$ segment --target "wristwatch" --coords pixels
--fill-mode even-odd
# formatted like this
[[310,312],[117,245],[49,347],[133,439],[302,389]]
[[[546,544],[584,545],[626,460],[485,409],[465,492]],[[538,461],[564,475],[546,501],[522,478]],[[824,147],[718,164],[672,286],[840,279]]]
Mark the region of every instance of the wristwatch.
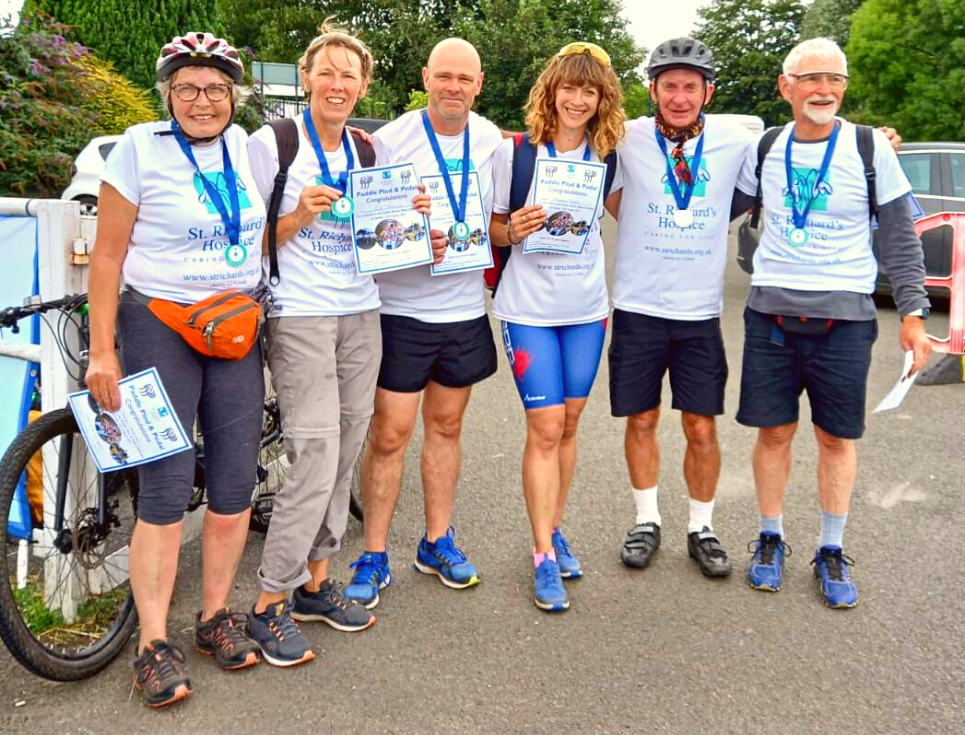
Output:
[[924,320],[928,319],[930,313],[930,309],[926,307],[923,307],[912,311],[902,316],[902,320],[906,316],[914,316],[919,317]]

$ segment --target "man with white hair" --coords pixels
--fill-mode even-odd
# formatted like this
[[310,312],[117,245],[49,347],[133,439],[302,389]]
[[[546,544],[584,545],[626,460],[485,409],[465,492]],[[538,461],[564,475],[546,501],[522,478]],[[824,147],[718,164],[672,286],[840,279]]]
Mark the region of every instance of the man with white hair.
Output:
[[847,60],[835,42],[819,38],[802,42],[787,55],[779,81],[780,94],[790,103],[794,119],[777,136],[761,168],[760,183],[765,213],[764,231],[753,259],[752,286],[745,311],[745,340],[738,422],[759,429],[752,460],[762,529],[746,577],[756,590],[780,590],[786,553],[781,510],[791,467],[791,443],[797,427],[801,391],[807,391],[819,453],[817,478],[822,516],[820,537],[812,563],[824,603],[833,608],[855,607],[859,596],[847,568],[854,562],[842,552],[842,539],[857,468],[856,441],[864,432],[865,397],[872,347],[878,333],[873,299],[877,267],[872,250],[872,213],[878,218],[881,259],[893,285],[895,301],[901,318],[900,345],[914,354],[913,373],[924,366],[931,348],[923,325],[930,305],[924,288],[923,255],[909,209],[910,186],[885,135],[873,130],[873,171],[863,164],[857,127],[837,116],[848,84]]

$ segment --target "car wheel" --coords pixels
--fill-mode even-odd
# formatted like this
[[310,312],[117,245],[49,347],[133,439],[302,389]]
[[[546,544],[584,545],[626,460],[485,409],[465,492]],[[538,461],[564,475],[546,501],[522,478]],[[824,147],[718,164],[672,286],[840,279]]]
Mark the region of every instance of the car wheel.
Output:
[[89,216],[93,217],[97,215],[97,198],[89,195],[83,195],[75,198],[74,200],[80,203],[80,214],[83,216]]

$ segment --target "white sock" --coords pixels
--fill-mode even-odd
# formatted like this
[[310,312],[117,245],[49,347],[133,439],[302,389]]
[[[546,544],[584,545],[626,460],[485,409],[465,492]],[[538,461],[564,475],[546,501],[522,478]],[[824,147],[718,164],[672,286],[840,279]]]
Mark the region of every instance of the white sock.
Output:
[[698,533],[704,530],[705,526],[709,531],[713,531],[712,518],[715,501],[714,499],[704,502],[690,498],[689,503],[690,510],[689,515],[688,533]]
[[633,494],[637,509],[636,524],[649,523],[654,523],[659,526],[661,523],[661,517],[658,508],[658,486],[642,490],[633,487]]

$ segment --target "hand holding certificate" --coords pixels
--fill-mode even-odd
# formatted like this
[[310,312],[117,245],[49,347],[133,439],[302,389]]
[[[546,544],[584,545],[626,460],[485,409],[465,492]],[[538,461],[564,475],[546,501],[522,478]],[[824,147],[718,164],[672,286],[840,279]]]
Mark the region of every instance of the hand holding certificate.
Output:
[[[432,265],[431,272],[433,276],[462,271],[487,268],[493,265],[492,254],[489,242],[487,222],[484,213],[478,172],[472,170],[468,175],[467,193],[464,218],[460,219],[454,211],[445,184],[443,175],[424,175],[422,181],[432,201],[430,223],[432,227],[446,233],[448,245],[445,258],[441,263]],[[450,173],[453,189],[461,189],[463,174]]]
[[121,398],[121,409],[111,412],[105,411],[92,398],[88,390],[70,394],[69,403],[87,447],[99,471],[105,472],[146,463],[190,449],[192,445],[183,428],[169,400],[156,370],[152,368],[120,380],[118,385]]
[[428,232],[428,223],[425,215],[413,208],[413,198],[419,194],[419,181],[412,163],[350,171],[351,213],[357,272],[361,274],[371,274],[396,270],[431,263],[433,259]]
[[567,160],[558,158],[537,158],[535,167],[534,205],[540,205],[547,214],[543,228],[526,238],[522,252],[552,252],[578,254],[582,252],[590,232],[595,225],[602,195],[606,169],[605,164]]

